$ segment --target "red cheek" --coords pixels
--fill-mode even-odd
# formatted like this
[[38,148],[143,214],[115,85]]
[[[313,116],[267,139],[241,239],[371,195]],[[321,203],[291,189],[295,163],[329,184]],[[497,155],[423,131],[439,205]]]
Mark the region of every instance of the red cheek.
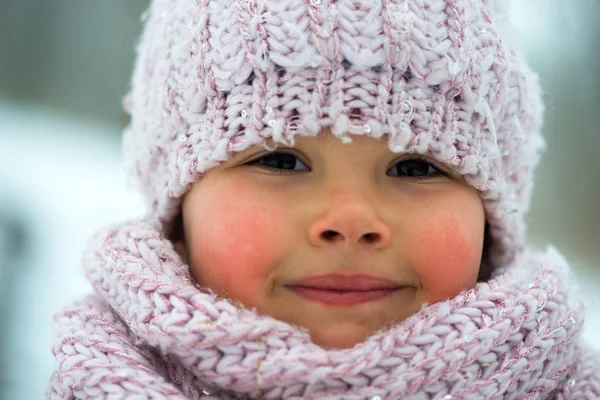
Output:
[[451,216],[442,217],[438,214],[434,216],[413,235],[411,250],[413,263],[413,267],[419,275],[423,286],[425,301],[432,303],[456,296],[463,289],[472,287],[475,283],[479,267],[480,255],[477,250],[480,246],[477,229],[469,231],[464,223],[458,222],[458,218]]
[[194,274],[201,284],[210,287],[218,293],[226,293],[230,297],[240,301],[249,306],[259,306],[261,291],[264,295],[264,285],[278,257],[277,249],[281,247],[281,233],[285,222],[279,209],[271,204],[267,208],[263,193],[244,187],[243,183],[230,182],[232,185],[221,185],[209,194],[201,194],[194,206],[199,211],[192,216],[194,226],[186,226],[187,231],[192,230],[193,243],[188,243],[191,248]]

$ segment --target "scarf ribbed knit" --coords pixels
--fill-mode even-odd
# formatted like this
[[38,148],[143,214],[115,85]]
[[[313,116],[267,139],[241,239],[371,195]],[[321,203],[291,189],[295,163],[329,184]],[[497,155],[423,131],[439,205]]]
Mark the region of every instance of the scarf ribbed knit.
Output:
[[552,247],[542,253],[526,249],[514,262],[496,273],[495,277],[451,299],[424,307],[420,312],[401,323],[376,333],[351,349],[325,350],[312,343],[306,331],[231,303],[193,284],[186,265],[181,261],[170,242],[148,223],[139,220],[102,232],[92,242],[84,259],[84,268],[97,293],[57,314],[54,353],[58,363],[46,396],[51,399],[97,398],[116,399],[231,399],[235,398],[300,399],[600,399],[600,358],[587,352],[578,341],[583,322],[582,306],[571,294],[568,286],[569,270],[563,258]]

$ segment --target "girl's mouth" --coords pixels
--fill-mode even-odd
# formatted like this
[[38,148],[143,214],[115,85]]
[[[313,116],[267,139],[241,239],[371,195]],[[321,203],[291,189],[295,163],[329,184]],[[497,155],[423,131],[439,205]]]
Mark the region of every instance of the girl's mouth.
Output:
[[307,299],[320,302],[331,305],[349,306],[380,299],[395,293],[401,289],[380,289],[364,291],[338,290],[324,289],[320,289],[297,286],[295,287],[290,287],[295,293]]
[[286,286],[298,295],[307,299],[331,305],[349,306],[380,299],[396,293],[404,287],[404,286],[388,279],[367,275],[353,275],[330,274],[305,278]]

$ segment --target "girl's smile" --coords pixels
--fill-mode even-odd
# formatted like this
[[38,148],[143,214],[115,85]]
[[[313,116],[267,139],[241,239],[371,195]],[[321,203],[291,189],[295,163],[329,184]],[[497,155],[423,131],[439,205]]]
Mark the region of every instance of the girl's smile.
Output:
[[198,283],[260,312],[308,329],[314,342],[328,348],[351,347],[379,329],[403,320],[419,311],[423,304],[443,300],[475,285],[482,256],[485,218],[480,195],[452,171],[426,156],[392,153],[384,140],[354,135],[352,143],[345,144],[325,130],[316,137],[297,137],[295,147],[268,151],[258,146],[233,155],[231,159],[205,174],[190,190],[183,200],[182,213],[184,239],[175,245]]
[[406,286],[387,279],[364,274],[332,274],[309,277],[301,279],[287,286],[297,294],[307,299],[315,301],[319,301],[325,304],[341,306],[351,306],[370,301],[375,301],[394,294]]

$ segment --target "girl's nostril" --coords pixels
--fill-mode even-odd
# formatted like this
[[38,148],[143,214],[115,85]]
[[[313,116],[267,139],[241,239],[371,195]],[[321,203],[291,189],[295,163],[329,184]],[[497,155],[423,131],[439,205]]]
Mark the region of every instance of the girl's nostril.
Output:
[[378,240],[380,235],[376,233],[369,233],[364,235],[365,240],[370,243],[374,242]]
[[330,230],[328,230],[322,233],[322,237],[327,240],[334,238],[338,235],[338,233],[334,231]]

